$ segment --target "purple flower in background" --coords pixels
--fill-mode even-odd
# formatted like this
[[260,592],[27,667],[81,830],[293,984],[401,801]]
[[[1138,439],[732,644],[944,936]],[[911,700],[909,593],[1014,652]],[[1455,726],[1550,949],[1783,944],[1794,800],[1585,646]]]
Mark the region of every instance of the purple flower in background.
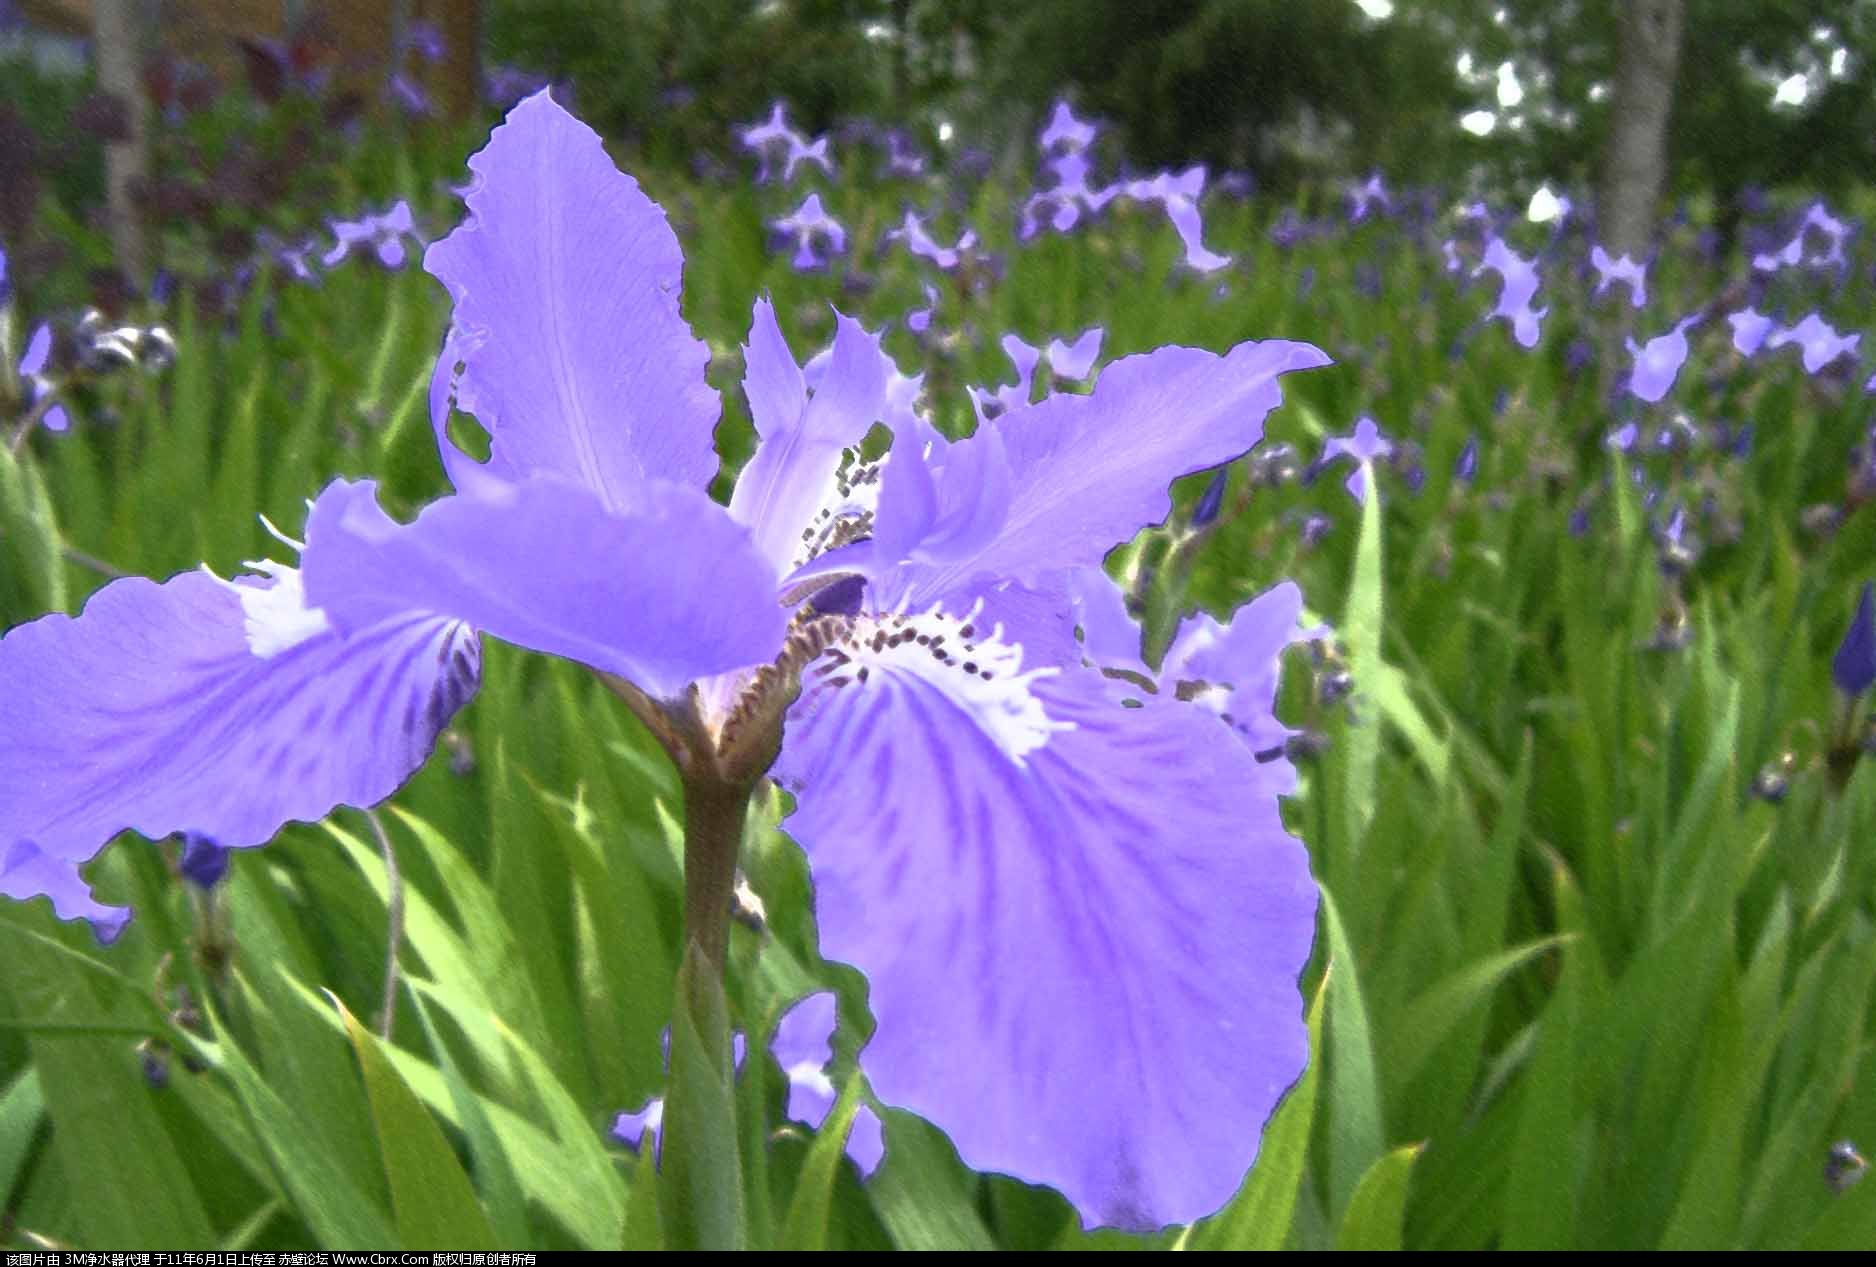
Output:
[[1629,287],[1631,307],[1638,310],[1646,305],[1646,265],[1639,263],[1626,254],[1612,260],[1601,244],[1592,247],[1591,262],[1599,275],[1594,294],[1599,296],[1618,280]]
[[926,156],[913,147],[909,139],[903,131],[897,128],[886,131],[887,159],[883,174],[889,177],[920,177],[926,173],[929,164]]
[[1741,355],[1750,356],[1755,355],[1776,325],[1774,320],[1757,312],[1755,308],[1747,307],[1729,315],[1727,319],[1732,329],[1732,341],[1735,348]]
[[415,230],[411,210],[406,200],[399,200],[383,214],[369,214],[356,221],[339,220],[329,223],[336,243],[321,259],[322,266],[330,268],[340,263],[356,250],[370,248],[383,267],[394,270],[403,267],[407,259],[406,239],[421,246],[422,239]]
[[977,240],[974,232],[966,229],[951,248],[942,246],[929,234],[923,218],[915,210],[907,209],[900,227],[886,231],[886,241],[902,241],[913,255],[926,259],[943,271],[955,270],[962,261],[964,253],[974,246]]
[[1002,336],[1001,346],[1015,368],[1016,382],[991,389],[972,387],[968,391],[980,423],[1028,404],[1033,390],[1035,372],[1041,359],[1041,350],[1012,332]]
[[1815,374],[1840,356],[1855,355],[1860,344],[1861,333],[1841,335],[1814,311],[1796,324],[1774,332],[1766,340],[1766,346],[1776,349],[1794,343],[1800,347],[1803,367],[1807,374]]
[[1455,462],[1454,475],[1459,482],[1470,484],[1476,479],[1478,461],[1478,440],[1476,435],[1471,435],[1462,448]]
[[[53,333],[49,324],[41,323],[33,330],[16,370],[25,390],[25,402],[29,410],[37,408],[57,387],[48,371],[53,347]],[[50,432],[61,433],[70,427],[70,415],[63,404],[53,403],[44,408],[38,424]]]
[[1876,683],[1876,596],[1871,583],[1864,582],[1852,622],[1833,657],[1831,670],[1834,683],[1843,694],[1852,698],[1859,696]]
[[[49,615],[1,638],[0,883],[10,895],[47,894],[67,917],[94,912],[77,868],[118,832],[199,831],[232,848],[264,842],[285,822],[384,799],[414,770],[479,682],[481,633],[602,670],[651,715],[681,719],[700,743],[683,760],[723,771],[783,744],[772,773],[796,798],[785,828],[808,855],[822,953],[864,973],[876,1027],[858,1061],[879,1101],[923,1115],[948,1134],[966,1164],[1060,1188],[1087,1222],[1142,1228],[1192,1220],[1224,1204],[1256,1157],[1263,1124],[1308,1057],[1297,979],[1311,948],[1317,898],[1303,848],[1284,831],[1276,802],[1294,777],[1281,753],[1262,761],[1234,733],[1272,724],[1109,677],[1083,663],[1067,577],[1170,512],[1170,481],[1238,458],[1258,443],[1284,373],[1327,363],[1313,346],[1272,339],[1222,353],[1173,346],[1108,364],[1092,395],[1054,394],[951,442],[907,426],[882,462],[862,462],[856,446],[892,408],[879,340],[843,317],[813,394],[766,301],[754,305],[743,380],[759,442],[724,509],[702,491],[718,471],[707,351],[680,312],[682,255],[661,211],[609,161],[598,137],[542,94],[519,105],[473,159],[467,219],[424,258],[455,304],[432,387],[432,420],[452,491],[403,524],[384,514],[372,483],[335,480],[312,503],[300,570],[272,561],[230,582],[202,572],[109,584],[75,617]],[[1255,649],[1291,635],[1255,603],[1228,626]],[[490,436],[489,459],[474,462],[446,434],[458,407]],[[802,594],[830,581],[844,600],[829,612]],[[1218,680],[1262,683],[1262,661]]]
[[1527,349],[1535,346],[1539,338],[1539,326],[1549,308],[1536,309],[1531,305],[1540,283],[1536,262],[1518,256],[1502,238],[1494,236],[1488,243],[1481,262],[1474,271],[1474,277],[1488,270],[1500,273],[1503,283],[1498,300],[1488,318],[1505,318],[1511,325],[1516,341]]
[[1046,154],[1058,148],[1073,151],[1084,150],[1093,143],[1097,135],[1096,125],[1077,119],[1066,101],[1057,101],[1049,119],[1037,137],[1038,148]]
[[765,122],[737,128],[738,144],[758,156],[757,183],[764,183],[773,177],[773,163],[779,160],[783,164],[782,178],[785,182],[793,180],[797,167],[805,161],[821,168],[824,174],[831,175],[830,139],[824,135],[810,143],[805,136],[788,125],[784,103],[775,102]]
[[1392,213],[1394,200],[1387,190],[1379,172],[1373,172],[1363,184],[1350,186],[1347,191],[1348,215],[1349,224],[1358,224],[1367,219],[1377,207],[1382,214]]
[[1394,446],[1371,416],[1363,415],[1358,418],[1353,432],[1347,436],[1331,436],[1325,442],[1316,464],[1320,468],[1342,457],[1352,458],[1357,465],[1344,482],[1345,489],[1359,503],[1365,502],[1367,476],[1376,460],[1390,457],[1394,452]]
[[1201,529],[1209,526],[1216,521],[1221,511],[1229,480],[1229,467],[1220,467],[1207,484],[1193,510],[1190,522],[1192,528]]
[[926,308],[909,311],[906,317],[906,327],[916,333],[923,334],[929,327],[931,319],[939,300],[939,293],[937,288],[928,283],[920,282],[926,305]]
[[1202,225],[1197,203],[1206,183],[1206,167],[1195,165],[1178,174],[1163,170],[1152,178],[1122,182],[1108,191],[1109,198],[1117,194],[1139,201],[1159,202],[1186,249],[1184,264],[1200,273],[1214,272],[1229,265],[1232,258],[1211,251],[1202,244]]
[[[791,263],[798,271],[825,268],[832,256],[846,251],[846,232],[841,224],[825,212],[818,194],[809,194],[792,214],[771,221],[771,226],[780,236],[794,241],[795,251]],[[825,248],[825,254],[814,249],[817,241]]]
[[1672,387],[1689,354],[1685,331],[1702,319],[1700,313],[1685,318],[1666,333],[1649,339],[1646,344],[1638,346],[1632,337],[1627,339],[1627,347],[1635,362],[1628,380],[1628,391],[1648,404],[1660,401]]
[[1105,334],[1104,327],[1091,327],[1069,342],[1053,338],[1047,346],[1047,359],[1052,373],[1057,379],[1080,380],[1089,376],[1100,353]]
[[[1758,254],[1753,258],[1753,268],[1759,271],[1773,272],[1802,264],[1814,267],[1830,266],[1847,267],[1846,243],[1852,231],[1850,225],[1830,214],[1821,200],[1810,205],[1793,236],[1779,249]],[[1821,250],[1810,248],[1810,238],[1814,234],[1823,239],[1824,245]]]
[[213,889],[225,878],[230,866],[232,851],[223,847],[210,838],[197,832],[185,832],[182,836],[182,848],[178,868],[185,878],[204,891]]

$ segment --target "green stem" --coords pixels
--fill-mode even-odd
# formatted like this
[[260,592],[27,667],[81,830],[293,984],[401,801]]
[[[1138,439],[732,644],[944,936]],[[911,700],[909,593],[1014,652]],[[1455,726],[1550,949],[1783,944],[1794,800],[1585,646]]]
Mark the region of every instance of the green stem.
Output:
[[695,944],[719,981],[725,965],[732,896],[743,831],[753,787],[726,782],[710,772],[689,771],[684,778],[685,826],[684,863],[685,890],[684,919],[687,940]]

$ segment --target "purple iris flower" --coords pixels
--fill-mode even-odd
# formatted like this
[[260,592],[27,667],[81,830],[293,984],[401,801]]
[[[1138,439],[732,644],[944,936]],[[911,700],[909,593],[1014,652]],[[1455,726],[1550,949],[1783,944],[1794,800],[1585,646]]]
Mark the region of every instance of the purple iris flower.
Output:
[[1817,313],[1813,311],[1796,324],[1774,332],[1766,340],[1766,347],[1777,348],[1795,343],[1801,348],[1803,366],[1807,374],[1815,374],[1842,355],[1854,356],[1860,344],[1861,333],[1841,335]]
[[958,267],[965,255],[978,241],[974,232],[966,229],[952,247],[944,247],[933,238],[925,225],[924,219],[915,210],[907,209],[900,227],[886,231],[886,241],[902,241],[913,255],[926,259],[943,271],[952,271]]
[[1644,307],[1647,301],[1646,279],[1647,265],[1637,262],[1628,254],[1612,259],[1601,244],[1592,247],[1591,262],[1599,275],[1594,294],[1599,296],[1618,280],[1629,287],[1631,307],[1637,309]]
[[1394,446],[1371,416],[1363,415],[1357,421],[1353,432],[1347,436],[1332,436],[1327,439],[1317,462],[1317,467],[1323,467],[1342,457],[1352,458],[1357,465],[1344,482],[1345,489],[1359,503],[1365,502],[1367,476],[1376,460],[1390,457],[1394,452]]
[[[809,194],[792,214],[771,221],[771,226],[781,237],[794,240],[795,252],[791,262],[796,270],[807,271],[826,267],[833,255],[844,253],[846,249],[846,231],[841,224],[825,212],[818,194]],[[817,241],[825,251],[816,251]]]
[[831,140],[824,135],[812,142],[787,124],[785,105],[776,101],[767,120],[761,123],[737,128],[739,145],[759,156],[759,165],[756,180],[761,184],[773,176],[772,163],[778,159],[783,163],[782,180],[793,181],[797,167],[804,161],[819,166],[824,174],[831,175],[833,170],[829,149]]
[[329,223],[336,243],[321,259],[322,266],[330,268],[340,263],[355,250],[369,247],[384,268],[394,270],[402,268],[407,259],[406,237],[421,246],[422,238],[417,234],[408,202],[400,199],[383,214],[369,214],[355,221],[340,220]]
[[1732,341],[1735,348],[1742,356],[1752,356],[1759,350],[1777,324],[1771,317],[1760,314],[1751,306],[1729,314],[1727,320],[1733,331]]
[[1368,218],[1378,208],[1382,214],[1392,213],[1394,201],[1387,189],[1379,172],[1373,172],[1363,184],[1350,186],[1347,191],[1348,219],[1350,224],[1359,224]]
[[[1754,270],[1769,272],[1800,265],[1816,267],[1830,266],[1847,267],[1846,245],[1853,228],[1844,221],[1830,214],[1821,199],[1809,207],[1792,237],[1781,248],[1756,255],[1753,260]],[[1812,248],[1809,242],[1813,233],[1822,238],[1825,243],[1821,250]]]
[[1076,118],[1067,102],[1057,100],[1048,121],[1037,137],[1037,147],[1046,154],[1058,148],[1070,151],[1084,150],[1093,143],[1097,135],[1097,126]]
[[1536,309],[1531,305],[1541,282],[1535,261],[1518,256],[1501,237],[1493,236],[1487,245],[1481,262],[1474,271],[1474,277],[1487,270],[1498,272],[1503,280],[1499,297],[1490,317],[1503,317],[1510,323],[1517,342],[1527,349],[1535,346],[1539,338],[1540,322],[1548,314],[1548,308]]
[[[372,483],[335,480],[313,501],[300,570],[275,562],[231,583],[202,572],[109,584],[75,617],[47,616],[0,638],[0,826],[7,893],[48,893],[64,915],[89,914],[77,867],[119,831],[200,831],[233,848],[265,841],[285,822],[384,799],[412,772],[478,683],[480,632],[597,668],[652,721],[684,728],[686,780],[759,775],[784,735],[772,773],[796,800],[784,825],[809,858],[822,953],[864,973],[876,1026],[858,1061],[879,1101],[923,1115],[948,1134],[966,1164],[1060,1188],[1087,1222],[1142,1228],[1192,1220],[1223,1205],[1255,1159],[1263,1124],[1308,1057],[1297,979],[1311,949],[1317,899],[1304,850],[1282,827],[1277,800],[1294,776],[1281,756],[1262,762],[1231,731],[1270,725],[1256,712],[1220,717],[1175,693],[1118,681],[1083,664],[1064,575],[1170,513],[1170,481],[1238,458],[1258,443],[1285,373],[1328,363],[1314,346],[1283,340],[1241,343],[1225,354],[1174,346],[1108,364],[1092,395],[1055,394],[946,445],[936,434],[900,434],[882,463],[864,463],[853,450],[889,409],[879,340],[841,317],[819,388],[811,394],[766,300],[755,303],[743,381],[759,440],[726,509],[701,492],[718,471],[707,352],[680,312],[682,255],[661,211],[608,160],[599,137],[542,94],[521,103],[472,160],[467,220],[425,256],[455,304],[432,389],[432,419],[453,491],[403,524],[384,514]],[[479,464],[447,438],[453,408],[472,414],[491,439]],[[832,579],[854,584],[847,615],[797,607],[803,592]],[[1260,648],[1270,611],[1252,606],[1227,627]]]
[[1839,690],[1852,699],[1859,696],[1876,683],[1876,603],[1872,583],[1864,582],[1853,619],[1832,661],[1832,678]]
[[1207,171],[1203,165],[1196,165],[1176,174],[1165,170],[1150,178],[1119,183],[1107,192],[1109,197],[1118,194],[1135,200],[1160,203],[1186,249],[1184,264],[1200,273],[1211,273],[1231,264],[1231,257],[1218,254],[1203,246],[1201,218],[1197,203],[1206,183]]
[[1081,380],[1089,376],[1100,353],[1105,333],[1104,328],[1098,326],[1089,328],[1070,342],[1057,338],[1050,341],[1047,348],[1047,358],[1051,371],[1056,378],[1066,380]]
[[883,174],[889,177],[921,177],[927,172],[928,158],[915,148],[902,130],[894,128],[886,131],[887,159]]
[[1069,343],[1059,339],[1051,339],[1045,351],[1028,343],[1013,333],[1004,335],[1000,344],[1016,370],[1016,382],[993,388],[969,388],[979,422],[1030,403],[1037,368],[1045,356],[1052,375],[1059,380],[1083,380],[1091,374],[1104,339],[1104,328],[1091,327]]
[[1638,346],[1632,337],[1627,340],[1627,347],[1635,362],[1628,381],[1628,391],[1648,404],[1660,401],[1672,387],[1689,354],[1686,330],[1703,319],[1699,313],[1682,319],[1667,333],[1655,337]]

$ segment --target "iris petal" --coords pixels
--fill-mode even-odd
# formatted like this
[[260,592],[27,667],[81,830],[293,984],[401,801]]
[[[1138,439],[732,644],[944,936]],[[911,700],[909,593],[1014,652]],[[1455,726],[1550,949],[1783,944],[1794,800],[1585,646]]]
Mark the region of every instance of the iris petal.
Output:
[[865,679],[814,678],[792,711],[779,775],[799,799],[785,826],[809,854],[822,951],[865,972],[877,1027],[859,1062],[882,1101],[919,1113],[950,1134],[965,1164],[1059,1187],[1087,1221],[1141,1229],[1194,1219],[1223,1205],[1254,1161],[1263,1124],[1308,1057],[1297,979],[1311,948],[1316,898],[1303,848],[1284,832],[1265,768],[1210,713],[1160,694],[1124,708],[1101,675],[1077,667],[1026,685],[1056,728],[1019,760],[942,677],[875,666]]
[[[468,219],[425,254],[425,267],[448,287],[456,308],[440,374],[454,386],[455,402],[490,434],[494,467],[514,477],[549,472],[586,485],[610,508],[626,504],[636,483],[649,475],[702,487],[718,468],[712,435],[720,404],[704,379],[708,348],[692,334],[679,309],[682,255],[663,213],[607,156],[598,136],[541,91],[516,107],[469,164],[476,178],[467,195]],[[448,392],[432,392],[432,410],[452,476],[461,463],[442,431]]]
[[550,477],[513,485],[493,485],[433,502],[408,525],[392,521],[377,504],[373,484],[337,482],[318,500],[310,521],[305,561],[307,597],[343,629],[369,623],[397,610],[419,610],[458,619],[518,645],[623,675],[656,697],[675,698],[694,680],[773,658],[785,635],[786,615],[774,598],[777,574],[754,550],[745,531],[702,492],[650,480],[639,487],[625,512],[613,513],[585,488]]
[[290,820],[317,821],[339,805],[371,806],[389,795],[424,761],[446,723],[472,695],[479,681],[480,649],[473,632],[458,622],[394,612],[343,635],[315,620],[285,620],[298,606],[296,573],[275,565],[273,577],[224,582],[204,572],[185,573],[161,584],[139,578],[116,581],[94,595],[78,617],[52,614],[0,637],[0,680],[9,684],[0,736],[0,842],[32,841],[40,857],[30,874],[83,862],[124,829],[155,838],[196,830],[229,847],[261,845]]
[[886,411],[886,364],[877,338],[850,319],[836,313],[836,334],[829,363],[812,397],[776,323],[772,305],[765,299],[756,304],[746,355],[748,367],[745,388],[761,442],[739,477],[730,502],[731,517],[749,526],[758,549],[781,572],[801,553],[802,532],[810,527],[830,492],[844,449],[859,443]]
[[[1097,564],[1108,549],[1146,525],[1162,521],[1170,509],[1169,484],[1179,476],[1231,461],[1261,440],[1264,416],[1281,401],[1280,374],[1325,365],[1330,359],[1308,343],[1272,340],[1242,343],[1223,356],[1200,349],[1173,346],[1119,360],[1104,369],[1091,395],[1057,394],[991,422],[1007,452],[1013,490],[1000,529],[980,547],[940,562],[909,562],[889,590],[903,590],[914,606],[943,597],[980,573],[1025,581],[1061,567]],[[882,503],[891,504],[897,482],[917,477],[896,461],[887,465]],[[981,428],[978,434],[953,446],[946,470],[962,449],[991,442]]]

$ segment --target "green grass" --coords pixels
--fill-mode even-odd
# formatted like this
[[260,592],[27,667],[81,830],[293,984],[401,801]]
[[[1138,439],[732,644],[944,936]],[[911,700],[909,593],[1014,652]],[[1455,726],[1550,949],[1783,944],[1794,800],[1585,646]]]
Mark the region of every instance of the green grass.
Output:
[[[1085,1233],[1059,1196],[963,1169],[942,1134],[889,1111],[887,1163],[864,1187],[833,1149],[782,1122],[780,1081],[754,1061],[734,1088],[738,1192],[717,1195],[751,1246],[1866,1247],[1876,1226],[1876,1182],[1834,1195],[1821,1176],[1832,1140],[1876,1141],[1871,1003],[1876,973],[1876,776],[1860,762],[1839,786],[1824,765],[1839,718],[1827,661],[1876,554],[1876,516],[1855,508],[1829,537],[1802,530],[1804,507],[1843,496],[1845,455],[1870,417],[1856,387],[1807,381],[1787,354],[1738,364],[1720,334],[1701,340],[1673,401],[1696,418],[1756,422],[1753,456],[1642,458],[1673,499],[1711,495],[1743,531],[1709,545],[1687,577],[1663,578],[1638,492],[1599,440],[1612,421],[1593,376],[1565,369],[1565,345],[1607,319],[1556,266],[1544,345],[1525,354],[1500,326],[1474,329],[1493,287],[1465,291],[1387,225],[1279,251],[1247,210],[1219,209],[1207,241],[1242,258],[1227,297],[1170,269],[1178,246],[1157,216],[1123,211],[1083,236],[1010,244],[1005,199],[985,185],[973,216],[1007,271],[981,292],[941,279],[940,343],[888,338],[905,368],[924,371],[948,426],[969,417],[961,386],[1007,377],[995,340],[1108,328],[1107,354],[1280,335],[1319,342],[1339,364],[1296,381],[1268,433],[1308,456],[1365,411],[1425,455],[1420,492],[1386,470],[1363,511],[1331,477],[1265,490],[1234,470],[1225,519],[1158,569],[1148,605],[1161,626],[1195,605],[1220,613],[1286,575],[1336,628],[1354,697],[1325,702],[1307,651],[1291,653],[1281,713],[1327,738],[1286,809],[1327,895],[1316,959],[1303,982],[1316,1060],[1266,1133],[1263,1158],[1232,1205],[1196,1227],[1147,1238]],[[612,1115],[658,1092],[680,942],[677,781],[651,738],[580,670],[490,645],[481,696],[457,723],[465,774],[441,754],[381,813],[405,882],[404,976],[391,1042],[378,1040],[388,884],[369,823],[351,811],[238,857],[212,917],[173,879],[167,847],[124,841],[91,870],[103,897],[138,907],[130,932],[108,951],[37,904],[0,904],[0,1245],[426,1248],[444,1228],[468,1245],[606,1248],[662,1244],[657,1172],[605,1138]],[[61,548],[154,576],[276,552],[255,512],[294,532],[305,500],[334,475],[373,475],[406,513],[441,490],[424,390],[448,309],[435,283],[351,263],[315,287],[261,289],[231,321],[170,309],[180,357],[167,375],[110,381],[82,399],[74,433],[36,436],[18,461],[0,456],[0,627],[79,603],[105,579]],[[759,191],[702,187],[646,172],[687,245],[686,314],[714,350],[727,472],[750,451],[738,352],[754,296],[769,289],[799,354],[828,339],[830,298],[877,326],[923,300],[904,251],[862,264],[876,284],[860,298],[767,256],[759,218],[787,209]],[[804,859],[775,827],[772,800],[748,845],[747,868],[771,915],[768,941],[736,931],[728,999],[734,1023],[757,1033],[816,982],[858,994],[858,978],[816,956]],[[1667,257],[1641,328],[1654,330],[1717,290],[1717,279]],[[828,202],[862,244],[898,217],[897,193],[843,187]],[[1755,775],[1791,752],[1791,794],[1777,806],[1750,795]],[[1472,433],[1482,441],[1477,483],[1454,481],[1452,460]],[[1648,646],[1675,609],[1693,632],[1678,651]],[[1303,545],[1295,519],[1314,510],[1334,521],[1320,545]],[[1383,296],[1358,294],[1355,264],[1380,263]],[[1833,308],[1867,312],[1868,287],[1854,281]],[[141,1041],[168,1070],[161,1089],[144,1077]],[[1579,500],[1592,506],[1587,536],[1566,530]]]

